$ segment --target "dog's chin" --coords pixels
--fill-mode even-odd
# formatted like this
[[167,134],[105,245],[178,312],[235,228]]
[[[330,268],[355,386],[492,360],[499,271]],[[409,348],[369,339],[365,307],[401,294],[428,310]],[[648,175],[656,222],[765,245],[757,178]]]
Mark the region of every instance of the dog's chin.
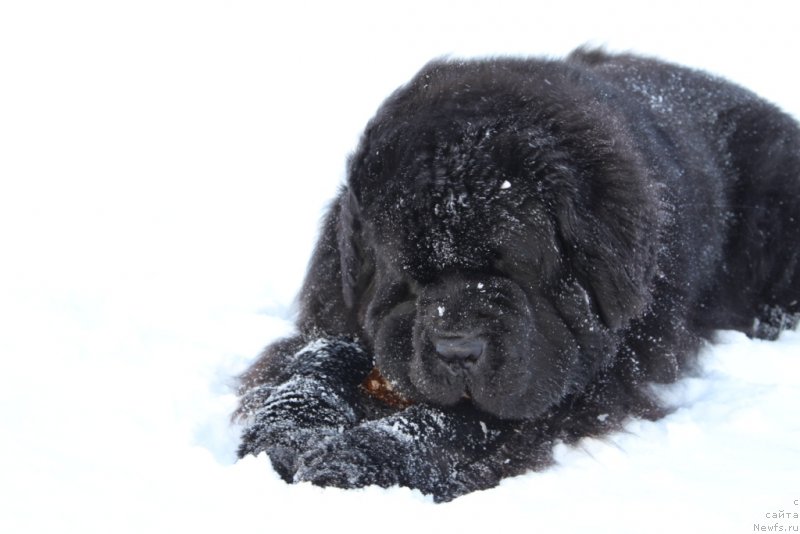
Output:
[[468,388],[464,390],[454,389],[447,393],[440,389],[432,396],[423,400],[428,403],[445,408],[462,409],[484,414],[490,418],[509,421],[533,419],[545,412],[546,408],[538,410],[532,410],[532,406],[521,402],[512,402],[508,399],[498,402],[496,396],[473,395]]
[[450,372],[446,370],[442,370],[434,375],[420,366],[415,366],[410,370],[409,378],[420,400],[431,404],[447,407],[454,406],[466,398],[470,398],[469,385],[465,377]]
[[478,384],[464,372],[451,372],[447,370],[443,370],[439,373],[432,375],[419,368],[415,368],[410,371],[409,375],[410,381],[414,388],[415,401],[447,408],[467,409],[485,414],[490,417],[505,420],[515,420],[528,419],[542,410],[531,412],[531,406],[522,399],[522,394],[514,394],[507,390],[497,391],[490,391],[485,386]]

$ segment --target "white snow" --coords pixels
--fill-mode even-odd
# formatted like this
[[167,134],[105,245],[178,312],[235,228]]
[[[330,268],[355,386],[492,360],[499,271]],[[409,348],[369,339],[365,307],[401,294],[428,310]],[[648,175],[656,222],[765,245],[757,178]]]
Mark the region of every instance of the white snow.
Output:
[[270,341],[291,331],[292,299],[300,284],[323,209],[343,177],[346,157],[377,105],[430,58],[443,55],[526,54],[560,56],[584,41],[652,54],[726,75],[800,116],[795,17],[784,2],[675,2],[659,4],[632,1],[536,3],[499,0],[493,3],[410,0],[402,5],[348,2],[287,3],[144,0],[133,3],[31,0],[0,5],[0,533],[114,533],[354,531],[379,523],[382,532],[521,529],[554,532],[754,532],[754,526],[779,524],[797,531],[800,521],[784,514],[800,512],[800,332],[786,332],[778,342],[754,341],[727,331],[703,354],[703,374],[661,390],[676,412],[658,423],[630,421],[624,433],[555,449],[559,464],[552,469],[504,481],[500,487],[439,505],[408,489],[345,491],[282,483],[263,456],[233,463],[238,430],[227,423],[235,402],[230,380]]

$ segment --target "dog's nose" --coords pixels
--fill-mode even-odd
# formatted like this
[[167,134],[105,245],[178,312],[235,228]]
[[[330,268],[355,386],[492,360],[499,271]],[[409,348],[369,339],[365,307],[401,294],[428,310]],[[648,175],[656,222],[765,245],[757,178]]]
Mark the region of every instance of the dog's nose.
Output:
[[486,341],[482,338],[469,335],[455,336],[439,337],[434,340],[434,347],[439,358],[449,365],[466,367],[475,363],[481,357],[485,350],[486,346]]

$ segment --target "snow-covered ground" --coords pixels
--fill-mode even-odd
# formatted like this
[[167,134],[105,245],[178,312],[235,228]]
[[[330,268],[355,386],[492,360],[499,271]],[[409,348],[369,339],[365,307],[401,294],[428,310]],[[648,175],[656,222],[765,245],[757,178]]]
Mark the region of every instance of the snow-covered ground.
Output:
[[407,489],[344,491],[282,484],[264,456],[233,463],[236,430],[227,424],[235,402],[230,381],[267,342],[291,330],[291,302],[301,280],[323,206],[342,179],[345,159],[363,126],[382,99],[432,57],[447,54],[469,56],[495,54],[562,55],[583,42],[607,45],[610,50],[633,50],[708,69],[738,81],[800,117],[797,18],[789,2],[534,2],[281,2],[231,1],[43,2],[0,3],[0,533],[96,532],[369,531],[373,532],[514,530],[537,532],[753,532],[756,525],[800,531],[800,332],[788,332],[773,344],[726,332],[703,354],[704,374],[663,390],[678,410],[660,423],[630,422],[625,433],[557,449],[558,467],[505,481],[500,487],[439,505]]

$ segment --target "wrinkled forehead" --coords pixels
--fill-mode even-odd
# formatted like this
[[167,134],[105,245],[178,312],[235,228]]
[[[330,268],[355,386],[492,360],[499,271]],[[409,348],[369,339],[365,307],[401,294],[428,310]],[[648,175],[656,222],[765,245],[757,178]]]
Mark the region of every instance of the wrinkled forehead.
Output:
[[536,170],[537,144],[528,138],[524,144],[518,133],[504,125],[480,120],[443,128],[440,121],[431,129],[419,128],[398,131],[383,137],[381,143],[372,143],[369,152],[362,152],[359,164],[351,175],[351,184],[367,221],[372,226],[375,242],[384,244],[393,261],[411,274],[418,276],[449,269],[488,270],[503,251],[515,246],[520,235],[527,239],[538,234],[537,226],[545,227],[542,192]]
[[384,195],[384,201],[393,203],[378,210],[371,210],[368,222],[373,234],[373,242],[379,247],[384,261],[391,262],[393,267],[418,280],[434,279],[441,273],[454,270],[465,271],[494,272],[498,261],[531,248],[531,239],[547,231],[549,226],[544,219],[538,222],[532,204],[521,203],[521,191],[515,191],[514,182],[502,176],[498,179],[459,182],[453,180],[433,181],[423,180],[421,186],[402,195]]

